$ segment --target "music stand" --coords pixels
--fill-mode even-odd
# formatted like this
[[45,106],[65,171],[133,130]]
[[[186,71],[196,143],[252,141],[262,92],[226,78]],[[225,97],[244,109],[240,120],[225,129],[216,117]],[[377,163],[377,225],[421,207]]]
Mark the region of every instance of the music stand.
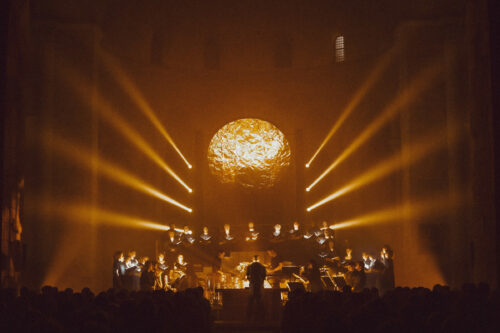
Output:
[[343,276],[336,276],[332,278],[334,279],[333,280],[335,284],[335,286],[339,289],[337,290],[341,290],[346,286],[346,282]]
[[301,282],[287,282],[287,285],[290,292],[301,291],[306,291],[304,284]]

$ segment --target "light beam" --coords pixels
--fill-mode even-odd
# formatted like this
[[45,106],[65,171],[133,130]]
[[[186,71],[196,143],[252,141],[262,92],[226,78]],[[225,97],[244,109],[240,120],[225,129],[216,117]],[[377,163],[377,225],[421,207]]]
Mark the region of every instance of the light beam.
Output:
[[110,179],[118,183],[125,185],[164,201],[184,210],[191,213],[193,210],[162,193],[158,190],[124,170],[98,157],[94,156],[91,152],[87,151],[82,147],[77,146],[70,143],[61,138],[56,138],[52,139],[47,135],[44,139],[44,144],[49,148],[62,155],[71,159],[75,162],[83,164],[87,167],[92,168],[92,164],[96,162],[98,171]]
[[116,81],[120,84],[125,91],[129,94],[140,110],[173,148],[181,158],[190,170],[192,166],[188,161],[177,146],[172,138],[160,121],[142,94],[137,87],[125,72],[117,63],[115,59],[113,59],[111,55],[104,52],[101,52],[102,57],[107,66],[109,67],[115,76]]
[[358,90],[347,106],[345,108],[336,122],[313,155],[310,159],[306,164],[306,168],[309,168],[312,163],[316,157],[324,147],[330,139],[336,132],[355,108],[357,107],[359,103],[364,97],[369,90],[380,76],[382,72],[386,69],[392,58],[393,51],[391,51],[383,57],[377,64],[374,69],[369,75],[367,79]]
[[103,223],[108,225],[144,229],[164,231],[170,230],[169,226],[158,222],[114,212],[83,204],[52,202],[44,204],[45,211],[51,214],[68,218],[72,221],[89,222],[95,215],[95,219],[100,223]]
[[410,83],[409,88],[402,92],[377,118],[367,126],[364,130],[341,154],[323,173],[306,188],[306,191],[309,191],[320,181],[349,156],[353,153],[387,123],[396,116],[401,109],[427,88],[431,86],[430,82],[437,77],[438,73],[443,69],[437,64],[428,67],[424,72],[419,75]]
[[409,155],[398,154],[381,162],[374,167],[365,172],[338,190],[324,198],[307,208],[309,212],[343,195],[382,178],[401,168],[406,167],[416,162],[430,154],[446,147],[456,139],[458,134],[456,130],[451,130],[447,133],[446,131],[440,131],[424,138],[418,143],[408,147]]
[[[118,113],[114,112],[111,106],[103,97],[100,93],[94,91],[93,100],[100,112],[99,114],[113,127],[119,132],[131,143],[136,147],[171,176],[190,193],[194,192],[169,166],[154,150],[139,133],[130,126]],[[65,77],[79,94],[82,99],[90,103],[91,99],[85,98],[86,94],[84,88],[83,82],[78,81],[78,74],[72,71],[67,67]]]
[[336,223],[330,226],[330,229],[335,230],[361,226],[372,225],[393,222],[399,220],[421,218],[425,216],[430,216],[434,214],[439,214],[450,210],[457,206],[462,201],[458,194],[451,197],[447,192],[446,194],[433,196],[428,199],[420,200],[412,203],[412,202],[401,205],[380,210],[363,215],[352,219]]

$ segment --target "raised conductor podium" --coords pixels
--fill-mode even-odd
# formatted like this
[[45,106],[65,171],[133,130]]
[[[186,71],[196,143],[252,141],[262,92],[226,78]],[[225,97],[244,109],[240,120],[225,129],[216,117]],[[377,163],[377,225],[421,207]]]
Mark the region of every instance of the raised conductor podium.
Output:
[[[222,302],[222,308],[220,314],[220,320],[235,321],[242,321],[246,319],[248,302],[250,294],[250,290],[247,288],[243,289],[216,289],[216,292],[220,294]],[[264,307],[265,319],[268,320],[275,321],[280,320],[282,310],[281,297],[281,293],[289,290],[286,289],[271,288],[263,290],[262,301]]]

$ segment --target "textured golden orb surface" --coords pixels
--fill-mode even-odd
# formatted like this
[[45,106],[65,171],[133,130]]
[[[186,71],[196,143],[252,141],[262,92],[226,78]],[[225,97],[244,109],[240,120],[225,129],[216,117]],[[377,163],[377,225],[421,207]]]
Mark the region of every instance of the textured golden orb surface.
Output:
[[214,136],[211,140],[208,151],[208,159],[211,172],[223,183],[238,183],[245,187],[258,188],[267,188],[273,186],[279,179],[285,168],[289,166],[291,153],[289,145],[284,135],[279,129],[269,122],[257,119],[246,118],[234,121],[223,126]]

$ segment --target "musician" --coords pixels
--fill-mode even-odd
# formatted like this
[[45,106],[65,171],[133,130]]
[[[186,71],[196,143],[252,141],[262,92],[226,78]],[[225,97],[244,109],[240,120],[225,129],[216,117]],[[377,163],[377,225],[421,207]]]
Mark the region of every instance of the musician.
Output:
[[192,236],[192,232],[189,228],[188,226],[184,226],[182,234],[180,236],[180,240],[181,244],[185,247],[189,247],[190,246],[195,242],[195,238]]
[[223,270],[222,266],[223,260],[225,256],[225,251],[221,250],[218,250],[217,253],[216,257],[215,257],[213,262],[212,267],[213,272],[216,272],[220,274],[223,274]]
[[290,240],[298,240],[303,238],[303,236],[301,233],[300,228],[300,224],[296,221],[295,221],[292,226],[292,228],[289,232],[289,236]]
[[140,272],[144,271],[145,269],[146,262],[149,261],[149,257],[145,256],[139,259],[139,262],[138,267]]
[[132,250],[128,252],[128,256],[125,262],[126,272],[125,287],[129,290],[137,291],[140,287],[140,270],[139,263],[136,257],[136,252]]
[[393,252],[389,246],[385,245],[381,251],[380,257],[380,261],[383,265],[383,269],[379,273],[378,285],[379,289],[382,294],[389,290],[394,288],[395,286],[394,268],[393,261]]
[[184,255],[180,253],[177,257],[177,261],[175,262],[174,267],[170,272],[170,280],[172,281],[171,285],[174,290],[183,290],[187,288],[187,279],[186,277],[188,269],[188,263],[184,261]]
[[208,227],[204,226],[203,229],[202,233],[200,236],[200,243],[203,245],[208,245],[212,243],[212,237],[209,233],[208,231]]
[[167,273],[169,268],[165,260],[165,256],[163,253],[159,253],[157,258],[156,269],[155,267],[156,272],[155,287],[155,289],[166,289],[168,285],[168,275]]
[[346,248],[346,254],[343,261],[343,264],[352,263],[352,249],[350,248]]
[[344,264],[344,269],[345,267],[346,271],[344,274],[346,285],[350,286],[352,291],[352,289],[354,282],[354,265],[351,263],[353,262],[348,262]]
[[362,253],[362,258],[365,271],[369,271],[368,272],[372,269],[374,265],[376,260],[365,252]]
[[224,224],[224,230],[223,234],[219,243],[220,245],[225,244],[231,243],[234,239],[234,237],[231,233],[231,228],[229,224]]
[[181,241],[180,237],[176,234],[176,232],[172,227],[168,232],[168,236],[165,247],[167,251],[171,254],[177,253],[178,251],[179,245],[181,245]]
[[174,264],[174,268],[177,270],[179,270],[185,272],[187,268],[188,263],[184,261],[184,256],[183,254],[179,254],[177,258],[177,262]]
[[275,249],[270,249],[266,251],[268,252],[267,253],[271,259],[270,260],[270,264],[268,267],[268,274],[270,275],[278,273],[282,273],[281,272],[283,265],[283,261],[281,257],[277,253]]
[[316,226],[317,225],[313,222],[311,227],[309,231],[315,238],[320,237],[323,233],[320,227]]
[[255,229],[255,227],[253,222],[249,222],[248,225],[248,230],[245,236],[245,241],[249,242],[253,242],[257,240],[259,236],[259,231],[258,233]]
[[353,266],[353,270],[351,276],[351,281],[352,291],[357,292],[362,292],[366,284],[366,275],[364,271],[364,266],[362,261],[357,261],[349,266]]
[[317,292],[323,290],[323,283],[321,279],[321,274],[319,268],[317,264],[314,260],[309,260],[306,266],[301,268],[301,276],[305,279],[307,283],[308,291],[313,292]]
[[123,289],[124,287],[124,278],[126,271],[125,259],[124,255],[122,251],[117,251],[115,254],[114,258],[113,267],[113,288],[116,289]]
[[340,259],[337,254],[335,247],[334,239],[330,238],[321,251],[318,255],[322,260],[324,265],[329,265],[334,262],[335,259]]
[[152,291],[154,287],[155,283],[155,272],[153,263],[151,261],[147,260],[144,264],[143,271],[140,277],[140,286],[142,291]]
[[274,230],[271,237],[270,241],[273,243],[280,243],[284,241],[284,237],[282,233],[281,232],[281,226],[280,224],[276,224],[274,227]]
[[262,295],[263,291],[264,281],[266,277],[266,269],[259,261],[259,256],[255,254],[252,264],[249,265],[246,270],[246,276],[249,281],[250,295],[248,304],[247,309],[247,318],[250,319],[258,320],[262,313],[263,308],[262,299]]

